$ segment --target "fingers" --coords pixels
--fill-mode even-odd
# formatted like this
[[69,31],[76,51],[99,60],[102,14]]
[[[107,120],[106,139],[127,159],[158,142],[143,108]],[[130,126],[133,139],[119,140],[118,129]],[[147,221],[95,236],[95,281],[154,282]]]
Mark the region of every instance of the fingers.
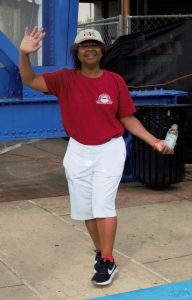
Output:
[[45,30],[41,27],[34,36],[34,37],[37,41],[38,42],[39,42],[43,39],[46,34],[44,31]]
[[32,31],[30,35],[31,37],[35,37],[35,35],[36,35],[38,31],[38,27],[36,26],[35,26]]
[[27,27],[29,26],[25,27],[25,33],[24,31],[25,36],[28,36],[37,40],[37,42],[41,41],[45,35],[46,33],[44,31],[43,27],[38,28],[37,26],[34,27],[31,33],[29,33],[29,28]]
[[161,140],[159,144],[158,142],[157,149],[161,154],[169,155],[173,155],[174,154],[174,150],[169,148],[164,141],[165,140]]
[[34,27],[31,33],[29,33],[29,28],[30,27],[26,26],[24,31],[24,35],[33,37],[38,30],[38,27],[36,26]]
[[173,149],[168,148],[170,147],[165,147],[163,151],[162,150],[162,154],[164,154],[167,155],[165,154],[169,155],[173,155],[174,153]]
[[25,28],[24,35],[27,36],[29,35],[29,28],[26,26]]
[[41,33],[43,32],[43,28],[41,26],[38,30],[38,27],[37,29],[33,34],[34,38],[38,38]]
[[174,154],[174,150],[168,147],[166,143],[163,141],[164,145],[163,143],[164,147],[162,154],[163,153],[164,154],[173,155]]

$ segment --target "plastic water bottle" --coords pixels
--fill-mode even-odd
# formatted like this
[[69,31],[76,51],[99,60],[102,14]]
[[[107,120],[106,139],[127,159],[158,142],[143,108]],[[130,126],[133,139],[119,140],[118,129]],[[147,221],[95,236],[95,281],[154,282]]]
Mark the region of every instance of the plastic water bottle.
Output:
[[165,142],[170,149],[174,149],[174,147],[175,147],[178,136],[178,126],[177,124],[173,124],[169,130],[168,131],[165,138]]

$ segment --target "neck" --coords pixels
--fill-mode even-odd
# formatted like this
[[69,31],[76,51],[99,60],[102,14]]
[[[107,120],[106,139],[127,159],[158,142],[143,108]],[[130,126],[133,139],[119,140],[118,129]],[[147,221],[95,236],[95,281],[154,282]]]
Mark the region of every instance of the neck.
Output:
[[100,69],[99,65],[98,67],[90,68],[84,67],[80,69],[82,70],[80,70],[82,74],[88,77],[92,77],[92,78],[96,77],[100,77],[102,75],[103,71],[104,70]]

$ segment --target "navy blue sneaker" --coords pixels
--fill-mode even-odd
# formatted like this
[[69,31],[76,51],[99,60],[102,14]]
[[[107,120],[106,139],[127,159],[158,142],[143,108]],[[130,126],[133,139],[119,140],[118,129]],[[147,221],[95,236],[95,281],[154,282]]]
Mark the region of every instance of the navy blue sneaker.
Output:
[[93,284],[98,285],[107,285],[111,283],[114,277],[117,273],[118,272],[117,267],[115,263],[116,262],[110,262],[109,260],[101,258],[100,263],[100,264],[97,269],[96,273],[94,275],[91,280]]

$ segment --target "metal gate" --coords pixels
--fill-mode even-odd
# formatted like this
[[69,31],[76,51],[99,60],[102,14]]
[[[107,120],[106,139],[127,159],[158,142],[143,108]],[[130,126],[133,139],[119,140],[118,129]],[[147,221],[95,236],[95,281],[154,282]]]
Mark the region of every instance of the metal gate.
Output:
[[118,16],[105,19],[101,19],[93,22],[83,23],[82,23],[78,25],[78,29],[79,31],[83,29],[90,28],[98,30],[101,34],[104,40],[106,45],[109,46],[121,35],[122,35],[122,21],[121,15]]
[[147,15],[145,16],[127,16],[126,25],[126,33],[129,34],[140,32],[157,29],[163,26],[164,25],[168,25],[178,21],[186,20],[187,19],[192,18],[192,15]]
[[[192,15],[187,14],[185,15],[156,15],[134,16],[126,16],[126,27],[125,31],[127,35],[128,34],[140,32],[157,29],[165,25],[171,24],[177,21],[192,18]],[[86,28],[92,28],[98,30],[102,35],[107,46],[112,45],[115,40],[120,36],[123,35],[122,17],[120,14],[119,16],[110,18],[97,20],[93,22],[84,23],[78,24],[78,31]]]

